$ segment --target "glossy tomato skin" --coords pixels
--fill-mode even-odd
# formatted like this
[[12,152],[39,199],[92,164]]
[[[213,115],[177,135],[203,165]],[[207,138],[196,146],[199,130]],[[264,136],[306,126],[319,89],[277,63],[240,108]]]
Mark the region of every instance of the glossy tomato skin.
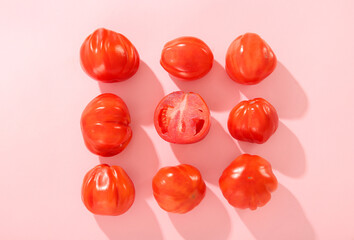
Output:
[[170,143],[187,144],[194,143],[200,141],[208,134],[210,127],[210,110],[205,102],[199,94],[190,92],[186,93],[181,91],[177,91],[169,94],[162,99],[156,108],[154,116],[154,124],[159,136]]
[[226,71],[231,79],[241,84],[252,85],[258,83],[264,79],[273,72],[275,68],[277,63],[277,59],[273,51],[270,47],[259,35],[252,33],[247,33],[238,37],[232,42],[227,51],[226,58]]
[[82,186],[82,200],[88,210],[94,214],[101,215],[109,215],[114,216],[123,214],[130,208],[134,201],[135,197],[135,190],[133,182],[122,168],[118,166],[110,166],[105,164],[101,164],[93,168],[85,175]]
[[198,169],[190,165],[183,164],[181,165],[161,168],[154,177],[152,183],[153,193],[156,200],[160,207],[166,211],[169,212],[182,214],[190,211],[194,208],[201,202],[205,195],[206,186]]
[[82,45],[80,50],[81,64],[83,69],[88,75],[96,80],[103,82],[116,82],[125,80],[133,76],[137,72],[139,65],[139,55],[133,44],[123,35],[103,28],[99,28],[86,38]]
[[231,135],[237,140],[260,144],[266,142],[274,133],[278,127],[278,117],[277,113],[275,109],[270,103],[260,97],[255,99],[241,102],[234,107],[231,111],[229,115],[228,122],[228,128]]
[[278,182],[272,171],[270,163],[264,159],[256,155],[243,154],[236,158],[223,172],[219,180],[219,186],[224,196],[230,204],[236,208],[244,209],[247,208],[254,210],[265,205],[271,198],[271,192],[274,192],[277,188]]
[[198,79],[204,76],[209,72],[212,67],[214,58],[212,52],[205,42],[199,39],[194,37],[181,37],[166,43],[162,51],[160,63],[165,70],[172,75],[179,78],[186,80],[193,80]]
[[104,93],[95,98],[87,105],[82,114],[81,119],[81,128],[85,144],[90,151],[95,154],[106,157],[113,156],[124,150],[130,141],[132,136],[132,131],[129,125],[131,121],[129,112],[127,106],[121,98],[111,93]]

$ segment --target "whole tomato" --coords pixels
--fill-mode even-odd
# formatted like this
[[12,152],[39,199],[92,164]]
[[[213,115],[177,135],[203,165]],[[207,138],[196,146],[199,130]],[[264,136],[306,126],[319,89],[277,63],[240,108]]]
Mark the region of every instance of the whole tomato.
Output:
[[258,207],[264,206],[271,198],[271,193],[277,189],[278,182],[272,171],[270,163],[259,156],[255,155],[243,154],[236,158],[223,172],[219,180],[219,186],[224,196],[232,206],[243,209],[248,208],[254,210]]
[[85,72],[94,79],[104,82],[118,82],[129,78],[137,72],[139,65],[139,55],[136,49],[130,41],[124,35],[103,28],[99,28],[86,38],[82,45],[80,50],[81,64]]
[[123,151],[130,141],[132,136],[132,131],[129,125],[131,120],[127,106],[120,97],[110,93],[106,93],[98,96],[89,103],[84,110],[81,117],[81,128],[85,144],[90,151],[95,154],[106,157],[113,156]]
[[135,190],[133,182],[122,168],[118,166],[110,166],[105,164],[101,164],[93,168],[85,175],[82,186],[82,200],[88,210],[94,214],[101,215],[120,215],[126,212],[130,208],[134,201],[135,195]]
[[208,73],[212,67],[213,63],[213,55],[209,47],[201,40],[197,38],[193,37],[181,37],[166,43],[162,51],[160,63],[165,70],[172,75],[179,78],[186,80],[192,80],[197,79],[202,77]]
[[185,213],[190,211],[194,208],[201,202],[205,195],[206,186],[198,169],[190,165],[183,164],[181,165],[161,168],[154,177],[152,182],[153,194],[157,202],[161,208],[168,212],[179,213]]
[[231,79],[241,84],[245,84],[250,85],[258,83],[264,79],[273,72],[275,68],[277,63],[277,59],[274,53],[267,43],[258,35],[253,33],[247,33],[238,37],[232,42],[227,51],[226,58],[226,70]]
[[200,95],[191,92],[189,93],[185,93],[181,91],[177,91],[169,94],[162,99],[156,108],[154,116],[154,125],[160,137],[169,142],[183,144],[194,143],[203,139],[207,134],[210,128],[210,112],[208,107]]
[[234,107],[231,111],[229,115],[228,122],[228,128],[231,135],[237,140],[260,144],[266,142],[270,137],[276,130],[278,126],[278,117],[277,113],[275,109],[270,103],[260,97],[255,99],[241,102]]

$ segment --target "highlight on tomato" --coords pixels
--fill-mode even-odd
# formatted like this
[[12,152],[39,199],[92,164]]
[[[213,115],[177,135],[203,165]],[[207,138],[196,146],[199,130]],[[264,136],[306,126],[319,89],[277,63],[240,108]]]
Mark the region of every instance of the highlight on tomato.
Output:
[[272,192],[276,190],[278,185],[278,181],[272,171],[270,163],[262,157],[255,155],[244,154],[237,157],[223,172],[219,180],[219,185],[223,195],[229,203],[231,205],[236,208],[244,209],[248,208],[254,210],[263,206],[270,201]]
[[197,38],[193,37],[180,37],[166,43],[162,51],[160,63],[163,68],[169,73],[174,76],[186,80],[193,80],[198,79],[204,76],[209,72],[212,67],[214,58],[212,52],[205,42]]
[[125,171],[120,166],[110,166],[106,164],[102,164],[93,168],[85,175],[82,186],[82,200],[87,209],[94,214],[99,215],[109,215],[114,216],[124,214],[132,205],[135,198],[135,189],[133,183]]
[[245,84],[249,85],[256,84],[260,82],[273,72],[275,68],[277,63],[277,59],[273,51],[267,43],[258,35],[254,33],[247,33],[236,38],[230,45],[227,51],[226,58],[226,71],[231,79],[241,84]]
[[228,129],[231,135],[237,140],[260,144],[266,142],[275,132],[278,127],[278,123],[279,119],[275,108],[268,102],[262,98],[256,98],[251,100],[243,101],[236,105],[231,111],[229,115],[228,122]]
[[156,108],[154,116],[154,125],[160,137],[171,143],[188,144],[197,142],[203,139],[209,131],[211,122],[210,119],[210,112],[208,106],[199,94],[191,92],[187,93],[180,91],[169,93],[161,100]]
[[139,55],[133,44],[123,35],[103,28],[100,28],[96,30],[86,38],[81,47],[80,52],[81,66],[88,75],[94,79],[103,82],[117,82],[125,80],[133,76],[137,72],[139,65]]
[[198,169],[190,165],[184,164],[180,164],[182,165],[166,167],[162,168],[157,172],[152,181],[153,194],[159,206],[167,212],[178,213],[182,214],[190,211],[194,208],[201,202],[205,195],[206,190],[206,186],[204,181]]
[[87,105],[82,114],[81,119],[81,128],[85,144],[90,151],[95,154],[106,157],[113,156],[124,150],[132,138],[132,131],[129,125],[131,121],[130,115],[127,106],[121,98],[111,93],[104,93],[95,98]]

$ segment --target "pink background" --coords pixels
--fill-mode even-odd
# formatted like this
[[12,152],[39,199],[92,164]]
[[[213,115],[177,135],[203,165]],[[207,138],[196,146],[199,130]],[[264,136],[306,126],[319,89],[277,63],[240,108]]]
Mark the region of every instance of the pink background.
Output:
[[[0,138],[1,169],[0,178],[0,239],[216,239],[354,239],[353,214],[354,186],[354,124],[354,72],[354,0],[285,1],[281,0],[216,1],[164,0],[136,1],[104,1],[0,0],[1,49],[0,64],[1,71],[0,90],[1,111]],[[101,92],[113,92],[122,97],[130,109],[134,136],[131,143],[124,152],[113,158],[100,158],[92,154],[85,148],[79,126],[80,115],[87,103]],[[124,34],[134,43],[141,56],[141,66],[134,77],[124,82],[113,84],[99,84],[84,73],[79,64],[79,49],[85,37],[99,27],[105,27]],[[202,141],[193,145],[171,145],[160,138],[153,127],[152,118],[155,106],[164,95],[179,89],[198,92],[204,97],[212,112],[212,125],[209,135]],[[261,155],[270,161],[280,184],[268,205],[256,211],[236,210],[226,203],[217,185],[218,178],[225,167],[242,152]],[[136,202],[126,214],[116,217],[95,216],[86,210],[80,199],[81,184],[85,173],[100,162],[123,166],[136,185]],[[185,215],[169,214],[160,209],[152,196],[151,179],[160,167],[181,163],[191,163],[199,168],[207,184],[207,196],[196,209]],[[273,49],[279,60],[277,68],[265,81],[255,86],[241,86],[230,80],[224,70],[224,59],[227,48],[233,39],[246,32],[259,33]],[[275,106],[280,117],[280,126],[274,136],[264,145],[240,143],[230,137],[225,123],[231,108],[243,98],[264,97]],[[215,56],[214,66],[208,76],[193,82],[173,81],[159,64],[160,53],[165,42],[184,35],[198,36],[209,45]]]

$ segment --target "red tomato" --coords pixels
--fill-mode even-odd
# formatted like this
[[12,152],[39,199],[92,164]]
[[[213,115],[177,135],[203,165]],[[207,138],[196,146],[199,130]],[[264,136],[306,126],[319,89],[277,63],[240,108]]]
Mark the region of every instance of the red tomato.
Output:
[[193,37],[181,37],[166,43],[162,51],[161,58],[160,62],[162,66],[167,72],[176,77],[187,80],[192,80],[197,79],[202,77],[208,73],[212,67],[213,63],[213,55],[209,47],[201,40],[197,38]]
[[208,107],[200,95],[193,93],[185,93],[181,91],[171,93],[163,98],[158,105],[155,111],[154,118],[154,125],[160,137],[169,142],[174,143],[179,143],[184,144],[197,142],[203,139],[207,134],[210,128],[210,112]]
[[260,97],[255,99],[241,102],[234,107],[231,111],[229,115],[228,122],[228,128],[231,135],[237,140],[260,144],[266,142],[270,137],[276,130],[278,126],[278,117],[277,113],[275,109],[270,103]]
[[99,28],[87,37],[82,45],[80,50],[81,64],[86,73],[93,78],[99,81],[106,82],[118,82],[129,78],[137,72],[139,65],[139,56],[137,50],[127,38],[121,34],[103,28]]
[[198,169],[190,165],[184,164],[181,165],[161,168],[154,177],[152,183],[154,197],[161,208],[168,212],[179,213],[185,213],[190,211],[194,208],[201,202],[205,195],[206,186]]
[[126,212],[130,208],[134,201],[135,195],[135,190],[133,182],[122,168],[118,166],[110,166],[105,164],[101,164],[93,168],[85,175],[82,187],[82,200],[88,210],[94,214],[101,215],[120,215]]
[[236,158],[223,172],[219,180],[219,186],[224,196],[232,206],[243,209],[248,208],[254,210],[258,207],[264,206],[271,198],[271,193],[277,189],[278,182],[272,171],[270,163],[264,159],[256,155],[243,154]]
[[132,131],[129,125],[130,123],[130,115],[127,106],[120,97],[110,93],[106,93],[100,95],[92,100],[86,107],[83,112],[81,118],[81,128],[84,140],[87,147],[92,153],[106,157],[115,155],[121,152],[127,146],[131,139],[132,135]]
[[267,43],[258,35],[253,33],[247,33],[236,38],[231,44],[228,49],[226,56],[226,70],[231,79],[241,84],[245,84],[250,85],[259,83],[261,81],[273,72],[275,68],[277,63],[277,59],[274,53]]

